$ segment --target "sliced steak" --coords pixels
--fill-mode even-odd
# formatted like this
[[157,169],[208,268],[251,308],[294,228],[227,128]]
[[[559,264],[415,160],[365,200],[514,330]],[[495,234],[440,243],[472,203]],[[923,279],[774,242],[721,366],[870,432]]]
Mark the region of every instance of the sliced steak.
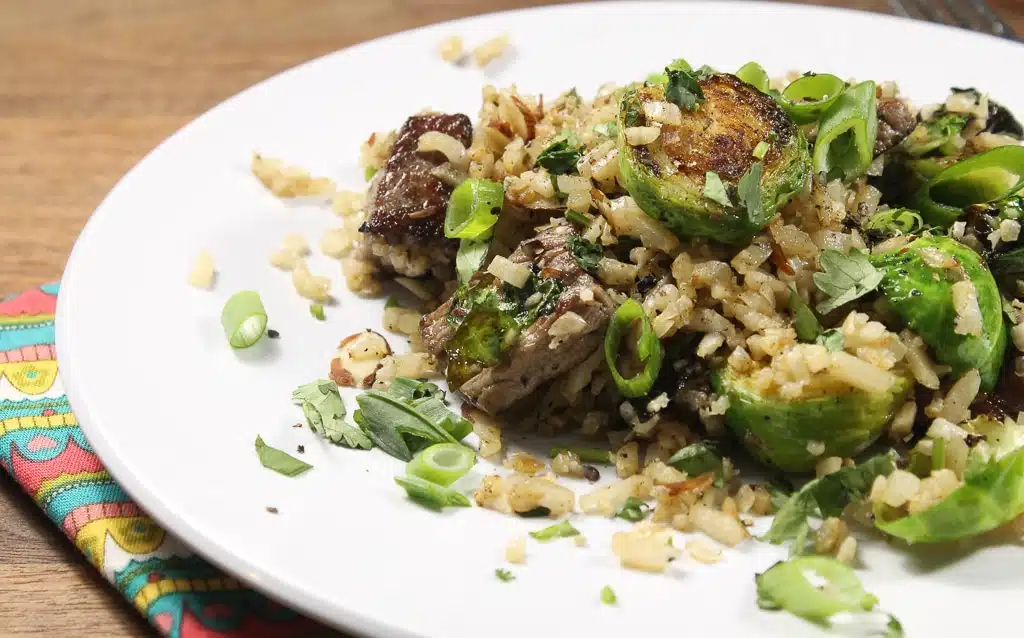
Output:
[[916,119],[904,102],[895,98],[884,98],[879,100],[877,106],[878,126],[874,152],[875,156],[881,155],[898,144],[913,131],[917,124]]
[[422,318],[420,324],[421,337],[422,343],[427,351],[435,355],[440,355],[449,341],[453,338],[457,329],[446,319],[452,307],[454,298],[450,298],[433,311]]
[[[530,263],[541,279],[557,279],[563,286],[551,313],[541,316],[522,331],[517,340],[504,354],[501,363],[483,369],[463,382],[458,388],[471,403],[492,414],[505,410],[543,384],[566,372],[589,356],[602,344],[606,326],[614,310],[614,303],[592,277],[580,268],[566,244],[574,232],[570,226],[561,225],[543,231],[536,236],[521,243],[509,259],[518,263]],[[447,321],[447,314],[452,311],[452,301],[425,318],[422,326],[423,340],[431,350],[437,352],[451,340],[456,331]],[[570,311],[582,318],[582,331],[556,336],[550,334],[550,328]]]
[[371,185],[369,195],[368,220],[359,230],[368,235],[363,255],[379,263],[386,269],[411,277],[423,276],[434,266],[451,263],[457,249],[457,242],[445,238],[443,233],[444,217],[453,188],[432,173],[447,160],[441,153],[419,153],[417,149],[419,139],[425,132],[436,131],[450,135],[468,147],[472,137],[472,123],[465,114],[433,114],[412,116],[404,124],[397,135],[390,157]]

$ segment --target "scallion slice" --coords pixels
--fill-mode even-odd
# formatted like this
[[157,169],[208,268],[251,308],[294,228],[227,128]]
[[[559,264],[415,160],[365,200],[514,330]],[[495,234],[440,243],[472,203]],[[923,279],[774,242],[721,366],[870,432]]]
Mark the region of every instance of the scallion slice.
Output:
[[770,84],[769,76],[761,65],[756,62],[751,61],[742,66],[735,74],[742,81],[752,85],[759,90],[763,92],[767,92],[769,88]]
[[404,488],[411,499],[428,508],[439,510],[447,506],[458,507],[470,507],[471,503],[465,495],[446,487],[435,484],[415,476],[397,477],[393,478],[397,484]]
[[874,82],[866,81],[846,89],[821,117],[812,157],[812,168],[815,174],[824,174],[827,180],[839,178],[849,181],[865,173],[872,163],[878,125],[877,114],[876,88]]
[[450,198],[445,219],[445,234],[447,238],[468,239],[478,239],[493,227],[503,206],[504,192],[502,184],[484,179],[467,179],[454,189]]
[[[633,299],[627,299],[615,312],[610,322],[605,336],[604,347],[606,362],[617,386],[623,395],[628,398],[644,397],[653,386],[660,371],[664,354],[663,348],[642,306]],[[619,372],[617,366],[618,355],[622,339],[630,330],[634,322],[638,320],[642,323],[636,349],[638,357],[644,364],[644,369],[632,378],[626,379]]]
[[541,542],[546,542],[558,538],[565,538],[577,536],[581,533],[567,520],[563,520],[558,523],[551,525],[540,530],[534,531],[529,533],[531,537]]
[[[915,193],[910,203],[911,207],[919,211],[926,222],[937,226],[948,227],[964,214],[964,208],[969,205],[1001,200],[1019,191],[1024,185],[1024,146],[1002,146],[970,157],[938,171],[933,175],[924,175],[931,179]],[[927,160],[920,160],[914,163],[915,170],[921,167]]]
[[565,218],[572,223],[586,227],[592,222],[592,218],[588,214],[573,210],[567,210],[565,214]]
[[610,451],[606,449],[582,447],[553,447],[549,452],[550,458],[554,458],[559,454],[563,452],[570,452],[574,454],[584,463],[612,464],[614,462]]
[[[783,609],[813,622],[827,623],[829,618],[840,612],[863,612],[872,610],[878,602],[877,598],[866,591],[853,570],[849,567],[832,558],[821,556],[807,556],[776,564],[755,578],[759,606],[768,609]],[[812,583],[812,578],[827,584]]]
[[777,98],[781,105],[797,124],[807,124],[818,120],[839,98],[846,89],[846,83],[838,77],[830,74],[814,74],[801,77],[789,84]]
[[466,474],[475,465],[475,453],[469,448],[460,444],[443,443],[430,446],[418,453],[409,463],[406,468],[407,475],[417,477],[438,485],[447,486]]
[[253,291],[240,291],[229,298],[222,309],[221,322],[226,336],[231,347],[239,349],[249,347],[256,343],[265,333],[267,324],[267,315],[259,294]]
[[764,141],[760,141],[755,147],[752,153],[753,157],[760,160],[764,158],[767,154],[770,149],[770,145]]

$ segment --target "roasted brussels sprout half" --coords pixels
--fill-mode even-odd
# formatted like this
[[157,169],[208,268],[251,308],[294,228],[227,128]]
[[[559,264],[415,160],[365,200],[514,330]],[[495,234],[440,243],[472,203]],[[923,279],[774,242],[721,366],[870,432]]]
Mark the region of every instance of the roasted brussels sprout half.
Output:
[[[778,396],[764,396],[753,389],[749,383],[730,369],[724,368],[712,374],[712,383],[716,392],[729,398],[729,406],[726,416],[727,425],[753,456],[765,464],[785,471],[802,472],[812,470],[819,459],[831,456],[850,457],[862,451],[876,440],[908,395],[913,385],[911,379],[903,373],[896,374],[896,381],[888,390],[875,393],[852,389],[791,400]],[[814,449],[820,442],[824,449]]]
[[[993,276],[982,262],[980,256],[968,247],[946,236],[928,236],[918,238],[900,250],[872,257],[873,266],[886,271],[879,287],[889,306],[907,326],[921,337],[941,363],[951,366],[955,378],[970,369],[979,369],[983,389],[989,391],[996,385],[1007,342],[1007,333],[1003,319],[1000,293]],[[964,299],[965,294],[970,297],[970,286],[965,292],[959,283],[965,281],[972,283],[976,300]],[[963,304],[961,313],[957,313],[957,303]]]
[[[681,237],[704,236],[734,244],[750,239],[774,217],[776,209],[804,186],[810,169],[809,147],[803,135],[782,108],[772,98],[730,74],[700,74],[694,77],[704,100],[679,108],[671,101],[673,85],[648,85],[625,92],[621,101],[618,122],[621,176],[629,193],[646,213],[656,218]],[[659,123],[657,138],[648,143],[633,132]]]

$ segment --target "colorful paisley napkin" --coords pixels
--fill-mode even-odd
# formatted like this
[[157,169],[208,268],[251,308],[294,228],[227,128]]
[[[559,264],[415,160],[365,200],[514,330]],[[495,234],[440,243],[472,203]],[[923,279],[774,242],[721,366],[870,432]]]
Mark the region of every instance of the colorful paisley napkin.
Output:
[[54,347],[54,315],[58,285],[46,285],[0,302],[0,463],[85,556],[161,634],[174,638],[277,638],[334,635],[313,622],[243,586],[237,580],[221,572],[169,535],[144,513],[110,477],[85,438],[63,392]]

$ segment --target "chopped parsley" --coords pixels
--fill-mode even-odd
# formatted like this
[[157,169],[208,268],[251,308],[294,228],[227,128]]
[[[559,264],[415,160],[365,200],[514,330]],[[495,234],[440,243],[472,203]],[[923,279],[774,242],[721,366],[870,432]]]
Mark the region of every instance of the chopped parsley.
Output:
[[614,516],[633,522],[637,522],[643,520],[650,512],[650,506],[641,499],[634,497],[629,497],[620,507]]
[[357,428],[345,422],[346,410],[335,381],[320,379],[298,387],[292,394],[292,402],[301,407],[307,423],[311,430],[333,443],[352,448],[370,449],[373,445],[369,437]]
[[813,281],[818,288],[830,298],[816,306],[819,314],[826,314],[845,304],[853,301],[874,290],[882,280],[885,274],[870,263],[867,252],[857,249],[851,249],[849,257],[837,249],[825,249],[821,254],[819,259],[822,271],[813,274]]
[[592,274],[597,272],[600,262],[604,254],[602,247],[582,237],[573,235],[568,241],[567,244],[576,262],[582,270]]
[[501,581],[505,583],[511,582],[516,578],[508,569],[502,568],[496,568],[495,571],[495,576]]
[[793,326],[800,341],[806,343],[814,342],[822,332],[822,327],[810,307],[795,290],[791,287],[788,302],[788,307],[793,317]]
[[314,467],[296,458],[281,450],[267,445],[258,434],[255,441],[255,449],[262,465],[267,468],[289,477],[296,477]]
[[754,163],[750,168],[740,179],[737,185],[737,195],[741,206],[746,209],[748,218],[755,223],[763,219],[763,205],[761,195],[761,181],[763,170],[763,164],[759,161]]
[[829,352],[837,352],[843,350],[844,346],[844,338],[842,332],[837,329],[830,329],[820,334],[815,338],[814,343],[825,346]]
[[713,171],[707,171],[705,177],[705,183],[703,191],[703,196],[708,199],[727,207],[731,207],[732,203],[729,196],[727,188],[717,173]]
[[873,457],[855,466],[843,468],[835,472],[810,481],[786,501],[776,514],[770,529],[761,539],[778,545],[791,539],[790,556],[804,555],[808,548],[808,538],[810,533],[809,516],[819,516],[823,519],[833,516],[839,516],[848,505],[860,502],[867,496],[876,477],[887,476],[894,471],[899,455],[891,449],[888,453]]
[[561,133],[538,155],[536,163],[553,175],[575,173],[577,163],[582,156],[584,150],[578,138],[573,132],[566,130]]
[[706,99],[701,88],[696,75],[675,65],[671,65],[664,70],[667,77],[667,85],[665,91],[665,98],[683,109],[690,111],[694,110],[699,103],[703,103]]

